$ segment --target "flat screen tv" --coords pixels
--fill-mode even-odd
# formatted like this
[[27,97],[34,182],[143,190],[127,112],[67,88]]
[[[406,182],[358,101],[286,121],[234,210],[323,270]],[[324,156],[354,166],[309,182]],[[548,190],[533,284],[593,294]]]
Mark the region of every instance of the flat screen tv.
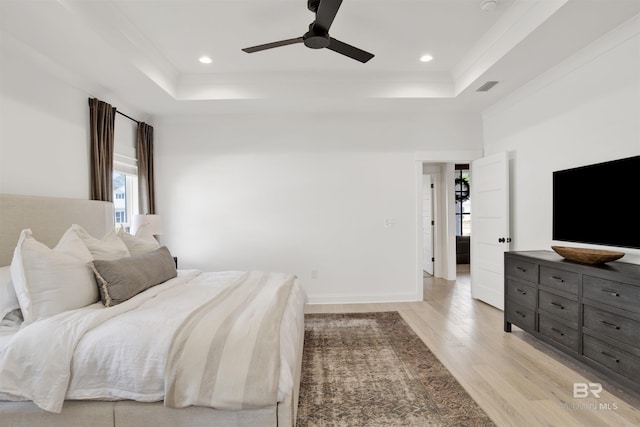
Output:
[[627,158],[553,172],[553,240],[640,249],[640,211],[637,206],[640,199],[640,156]]

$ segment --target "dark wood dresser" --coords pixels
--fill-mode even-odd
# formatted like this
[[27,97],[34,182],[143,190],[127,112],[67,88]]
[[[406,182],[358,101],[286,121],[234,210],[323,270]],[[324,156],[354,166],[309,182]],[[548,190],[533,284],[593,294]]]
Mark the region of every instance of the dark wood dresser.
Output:
[[568,261],[551,251],[505,252],[504,264],[505,277],[504,332],[511,332],[512,323],[539,339],[597,370],[610,380],[640,393],[640,265],[618,262],[614,262],[598,265],[589,265]]

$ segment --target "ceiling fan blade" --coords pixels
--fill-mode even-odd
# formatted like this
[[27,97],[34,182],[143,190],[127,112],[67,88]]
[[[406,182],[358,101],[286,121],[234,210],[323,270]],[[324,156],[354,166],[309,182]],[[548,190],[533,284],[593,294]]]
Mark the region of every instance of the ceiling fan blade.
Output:
[[330,43],[326,48],[333,51],[349,57],[358,61],[365,63],[375,56],[374,55],[355,47],[330,37]]
[[269,43],[256,46],[241,49],[244,51],[248,53],[252,53],[273,48],[304,42],[302,37],[297,38],[289,39],[276,42]]
[[328,32],[334,20],[340,6],[343,0],[320,0],[320,2],[316,13],[316,17],[314,25],[323,29]]

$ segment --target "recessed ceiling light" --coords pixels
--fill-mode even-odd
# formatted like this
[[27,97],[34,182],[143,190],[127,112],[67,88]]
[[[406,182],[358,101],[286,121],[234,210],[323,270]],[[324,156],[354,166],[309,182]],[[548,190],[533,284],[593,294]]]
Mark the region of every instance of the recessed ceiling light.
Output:
[[209,57],[205,55],[204,55],[199,58],[199,61],[204,64],[208,64],[212,63],[212,59]]
[[485,12],[490,12],[496,9],[497,4],[497,0],[481,0],[480,5],[481,10]]
[[426,54],[420,57],[420,59],[421,62],[428,62],[432,60],[433,60],[433,56],[429,54]]

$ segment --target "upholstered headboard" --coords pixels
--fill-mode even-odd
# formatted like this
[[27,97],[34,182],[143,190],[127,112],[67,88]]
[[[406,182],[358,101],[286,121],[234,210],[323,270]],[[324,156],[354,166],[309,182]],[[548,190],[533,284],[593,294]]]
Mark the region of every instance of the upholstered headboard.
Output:
[[50,247],[55,246],[62,235],[73,224],[79,224],[94,236],[102,236],[110,229],[114,227],[114,207],[112,203],[79,199],[0,194],[0,266],[10,265],[15,247],[22,229],[31,228],[36,239]]

